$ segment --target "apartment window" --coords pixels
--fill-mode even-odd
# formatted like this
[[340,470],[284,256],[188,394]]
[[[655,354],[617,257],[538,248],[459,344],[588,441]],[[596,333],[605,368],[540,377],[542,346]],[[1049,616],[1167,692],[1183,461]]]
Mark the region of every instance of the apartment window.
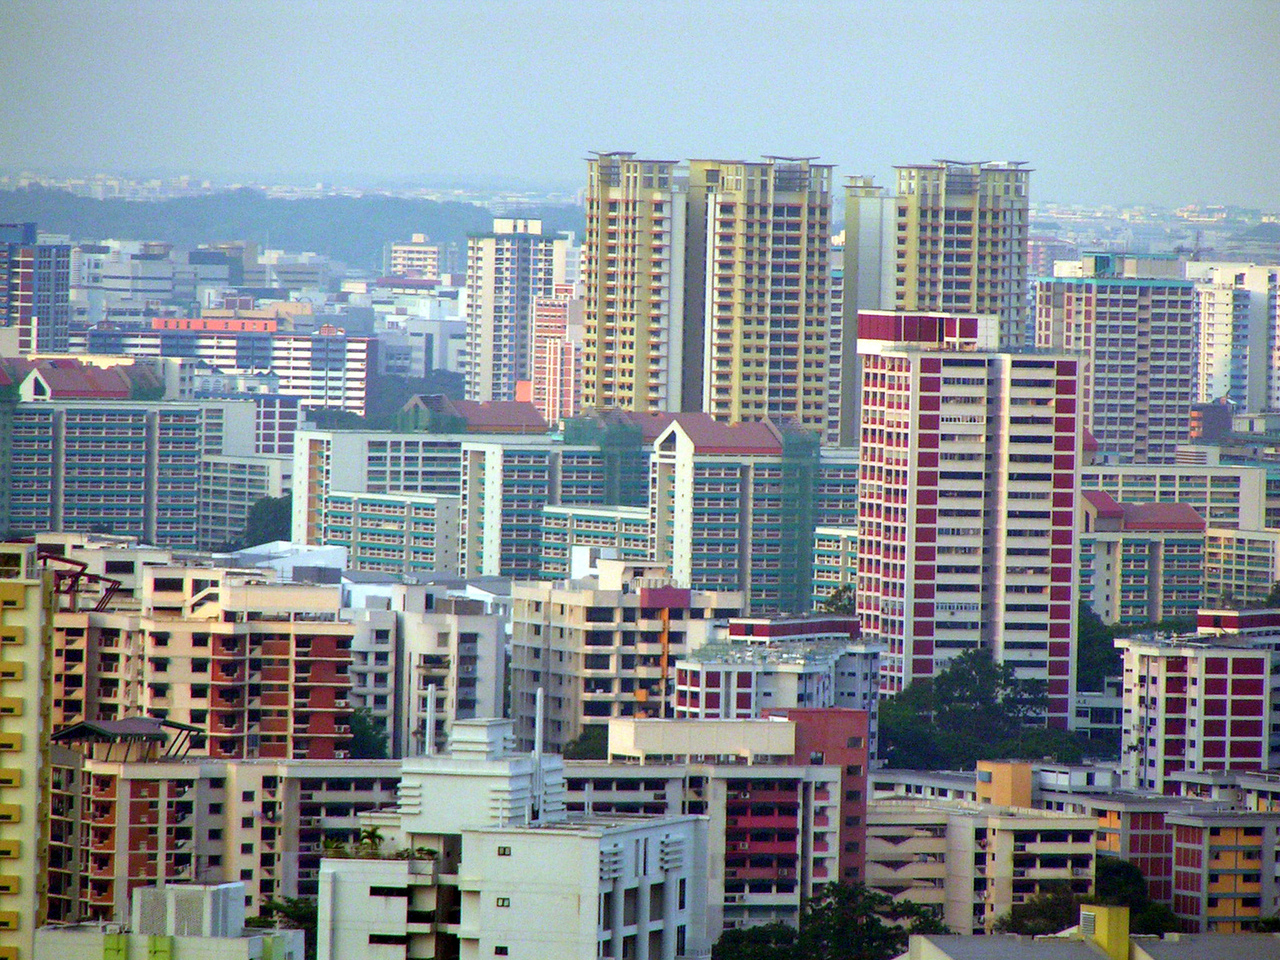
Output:
[[510,846],[499,846],[497,849],[497,855],[501,857],[508,857],[512,855],[512,851]]
[[510,908],[510,898],[506,897],[499,897],[495,899],[497,908]]
[[508,947],[504,945],[495,945],[494,952],[494,956],[508,956]]

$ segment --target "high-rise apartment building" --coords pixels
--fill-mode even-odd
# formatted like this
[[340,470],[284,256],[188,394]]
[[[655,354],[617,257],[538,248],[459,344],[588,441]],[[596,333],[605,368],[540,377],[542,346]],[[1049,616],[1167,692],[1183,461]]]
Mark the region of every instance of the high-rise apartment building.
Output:
[[1057,264],[1058,276],[1036,282],[1036,344],[1041,348],[1082,354],[1081,420],[1098,442],[1100,457],[1124,463],[1172,463],[1176,447],[1188,440],[1191,404],[1195,398],[1198,318],[1194,283],[1182,278],[1182,265],[1176,258],[1088,253],[1081,261]]
[[0,223],[0,355],[65,352],[68,348],[70,317],[70,245],[39,243],[35,223]]
[[1022,163],[964,163],[946,161],[897,167],[896,193],[877,187],[869,176],[849,177],[845,187],[846,207],[840,359],[841,402],[836,431],[841,445],[858,444],[858,311],[874,310],[993,315],[999,319],[998,345],[1002,349],[1017,349],[1025,340],[1029,169]]
[[471,235],[468,239],[465,313],[467,343],[464,367],[467,399],[477,401],[516,400],[516,382],[529,379],[531,307],[536,296],[551,296],[565,281],[565,264],[568,239],[543,235],[541,220],[495,218],[491,233]]
[[49,749],[52,657],[51,638],[54,579],[41,562],[34,544],[0,544],[0,644],[4,645],[0,665],[0,958],[7,960],[32,960],[34,932],[47,917],[48,851],[50,838],[52,765]]
[[1238,263],[1211,263],[1189,262],[1185,265],[1186,278],[1195,281],[1196,300],[1199,310],[1199,327],[1195,401],[1202,404],[1228,399],[1241,413],[1276,409],[1280,400],[1280,349],[1274,336],[1280,312],[1280,267]]
[[528,375],[530,386],[530,400],[548,423],[558,424],[564,419],[577,416],[581,406],[582,354],[584,332],[582,311],[583,301],[572,284],[558,285],[552,294],[535,296],[531,307],[529,336],[530,356]]
[[643,412],[693,410],[701,403],[700,381],[685,382],[685,353],[700,356],[700,337],[686,325],[685,282],[687,183],[678,173],[676,160],[638,160],[633,153],[600,153],[589,159],[582,272],[585,300],[584,310],[583,405],[600,409],[615,407]]
[[589,159],[584,274],[586,285],[584,372],[584,404],[642,411],[704,411],[723,421],[792,417],[816,432],[826,429],[829,306],[830,167],[804,158],[770,157],[756,163],[700,159],[686,162],[638,160],[631,153],[608,153]]
[[857,606],[864,639],[885,642],[882,692],[898,692],[914,679],[934,676],[952,656],[981,647],[1025,678],[1047,681],[1049,723],[1066,726],[1072,714],[1077,592],[1075,490],[1082,434],[1076,409],[1080,360],[1072,356],[1006,353],[980,348],[996,339],[992,318],[863,312],[860,318],[863,380]]
[[390,242],[384,248],[383,270],[386,274],[399,277],[416,278],[435,281],[439,279],[441,270],[441,246],[429,241],[424,233],[412,233],[410,241],[404,242]]

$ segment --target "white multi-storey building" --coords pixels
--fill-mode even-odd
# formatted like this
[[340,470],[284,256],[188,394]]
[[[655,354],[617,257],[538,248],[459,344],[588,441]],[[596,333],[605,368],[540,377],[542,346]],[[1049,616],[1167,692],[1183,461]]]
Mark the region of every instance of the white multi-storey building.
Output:
[[1199,314],[1199,328],[1195,402],[1208,403],[1227,398],[1241,413],[1275,409],[1280,398],[1280,386],[1276,376],[1280,371],[1274,334],[1280,305],[1280,267],[1238,263],[1188,262],[1185,267],[1187,278],[1194,281]]
[[465,313],[467,344],[464,368],[468,400],[516,400],[516,382],[529,379],[530,355],[530,315],[535,296],[552,296],[558,285],[564,285],[567,239],[543,236],[541,220],[494,219],[492,232],[468,237]]

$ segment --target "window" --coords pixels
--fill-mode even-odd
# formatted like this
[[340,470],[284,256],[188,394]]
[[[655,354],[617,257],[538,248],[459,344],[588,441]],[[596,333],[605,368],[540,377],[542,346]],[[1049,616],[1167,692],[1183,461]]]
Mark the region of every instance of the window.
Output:
[[494,950],[494,956],[508,956],[508,947],[504,945],[495,945]]
[[510,898],[506,897],[499,897],[495,899],[497,908],[510,908]]
[[386,934],[370,934],[367,942],[371,945],[377,944],[400,945],[407,945],[409,941],[408,935]]
[[499,846],[497,849],[497,855],[501,857],[508,857],[512,855],[512,851],[510,846]]

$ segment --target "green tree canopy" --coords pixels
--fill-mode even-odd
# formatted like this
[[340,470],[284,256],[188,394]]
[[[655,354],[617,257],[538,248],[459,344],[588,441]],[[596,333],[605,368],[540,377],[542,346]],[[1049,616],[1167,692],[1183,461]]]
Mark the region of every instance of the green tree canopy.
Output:
[[353,711],[349,718],[350,739],[349,756],[353,759],[387,759],[387,734],[385,728],[367,707],[360,707]]
[[847,583],[839,587],[823,601],[820,607],[821,612],[832,614],[849,615],[856,615],[856,599],[854,591]]
[[821,887],[803,905],[798,931],[781,923],[725,932],[713,949],[712,960],[890,960],[905,951],[910,934],[947,933],[947,929],[928,908],[911,902],[900,901],[860,884],[836,883]]
[[279,540],[290,540],[292,533],[292,496],[288,494],[278,498],[265,497],[260,499],[250,508],[238,546],[244,548]]
[[603,760],[607,758],[608,740],[608,731],[606,726],[598,724],[583,726],[582,731],[578,738],[566,745],[563,754],[564,759],[585,760]]
[[1018,679],[1010,665],[995,663],[987,650],[972,650],[957,657],[936,677],[914,681],[900,695],[880,703],[880,737],[890,766],[913,769],[970,769],[979,759],[1056,757],[1066,763],[1082,759],[1088,743],[1070,732],[1043,727],[1039,720],[1047,703],[1042,682]]

